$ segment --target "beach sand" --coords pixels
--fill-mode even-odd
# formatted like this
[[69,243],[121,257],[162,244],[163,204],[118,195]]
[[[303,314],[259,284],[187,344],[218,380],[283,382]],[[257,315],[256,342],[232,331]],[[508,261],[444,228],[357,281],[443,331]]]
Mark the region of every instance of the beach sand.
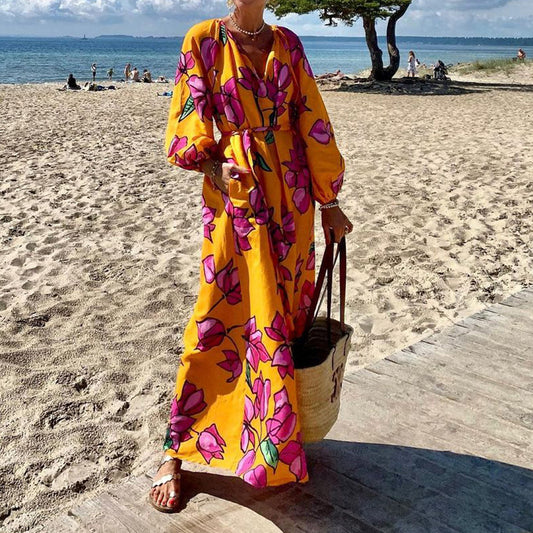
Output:
[[[3,117],[0,150],[0,410],[1,414],[0,459],[0,524],[8,531],[21,531],[40,523],[111,482],[155,464],[159,456],[181,350],[181,336],[196,298],[201,241],[200,174],[168,166],[162,148],[169,99],[155,95],[166,86],[150,85],[120,86],[119,91],[65,93],[48,85],[0,86],[0,101]],[[393,95],[324,91],[324,98],[348,169],[340,202],[356,227],[348,242],[348,322],[355,327],[349,366],[351,370],[386,356],[522,288],[533,283],[532,86],[505,90],[481,89],[457,95]],[[323,240],[317,224],[317,250],[323,250]]]

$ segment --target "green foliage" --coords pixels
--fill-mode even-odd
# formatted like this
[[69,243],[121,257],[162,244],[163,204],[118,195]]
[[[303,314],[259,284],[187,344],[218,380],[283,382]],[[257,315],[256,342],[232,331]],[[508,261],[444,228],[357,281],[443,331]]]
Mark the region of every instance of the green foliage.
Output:
[[503,59],[497,59],[477,60],[471,63],[460,64],[452,69],[459,74],[469,74],[481,72],[488,74],[502,72],[509,75],[514,69],[522,64],[513,58],[505,58]]
[[336,26],[339,20],[350,27],[359,18],[363,17],[373,19],[385,19],[389,17],[404,6],[409,5],[412,0],[268,0],[267,6],[276,16],[281,17],[290,13],[305,14],[318,10],[321,20],[326,21],[326,25],[331,25]]

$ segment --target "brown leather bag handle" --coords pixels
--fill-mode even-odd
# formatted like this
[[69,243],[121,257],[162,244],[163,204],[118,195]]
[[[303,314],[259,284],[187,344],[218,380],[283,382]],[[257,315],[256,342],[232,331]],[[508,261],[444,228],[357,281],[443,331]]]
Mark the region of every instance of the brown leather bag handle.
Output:
[[332,284],[333,276],[333,270],[338,257],[340,260],[339,266],[340,288],[340,322],[342,330],[345,331],[345,312],[346,278],[346,242],[344,236],[338,244],[336,253],[334,254],[335,243],[332,240],[326,247],[317,279],[310,307],[308,313],[305,328],[303,335],[308,333],[316,316],[318,310],[320,298],[326,274],[328,275],[327,286],[327,310],[328,324],[331,317]]

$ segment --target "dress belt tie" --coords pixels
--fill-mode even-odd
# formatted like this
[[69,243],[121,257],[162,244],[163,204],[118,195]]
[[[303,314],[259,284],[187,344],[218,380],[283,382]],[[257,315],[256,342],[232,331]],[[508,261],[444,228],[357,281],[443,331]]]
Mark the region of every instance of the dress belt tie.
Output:
[[291,127],[283,127],[279,125],[268,126],[248,127],[235,130],[222,131],[221,134],[223,136],[231,136],[246,132],[260,132],[277,131],[281,130],[286,131],[291,131]]

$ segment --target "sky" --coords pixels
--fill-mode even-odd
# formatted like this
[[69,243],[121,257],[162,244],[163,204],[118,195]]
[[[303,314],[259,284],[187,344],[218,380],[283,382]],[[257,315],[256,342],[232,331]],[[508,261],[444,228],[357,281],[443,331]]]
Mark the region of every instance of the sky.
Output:
[[[182,36],[191,25],[204,19],[223,16],[227,13],[226,0],[0,0],[0,36],[11,35],[38,36],[60,36],[67,35],[92,37],[104,34],[125,34],[139,36]],[[533,0],[414,0],[406,14],[399,22],[397,28],[397,35],[436,36],[533,37]],[[265,20],[269,23],[288,27],[300,35],[364,36],[360,20],[350,27],[340,24],[336,27],[328,27],[321,22],[316,13],[305,15],[291,15],[278,19],[266,10]]]

